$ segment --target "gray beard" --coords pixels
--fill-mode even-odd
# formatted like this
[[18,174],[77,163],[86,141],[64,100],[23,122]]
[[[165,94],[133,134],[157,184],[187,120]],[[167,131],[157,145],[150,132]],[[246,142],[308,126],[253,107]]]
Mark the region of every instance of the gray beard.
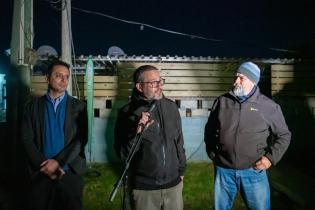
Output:
[[236,96],[240,97],[245,96],[245,94],[243,86],[235,86],[233,90],[233,92]]

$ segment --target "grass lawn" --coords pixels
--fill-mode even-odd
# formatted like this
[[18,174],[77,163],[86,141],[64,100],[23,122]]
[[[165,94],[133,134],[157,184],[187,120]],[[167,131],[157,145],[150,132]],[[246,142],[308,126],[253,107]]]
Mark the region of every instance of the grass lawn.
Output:
[[[101,164],[93,164],[90,171],[98,171],[101,175],[97,177],[89,176],[85,176],[84,205],[84,210],[119,210],[121,202],[121,190],[119,190],[113,202],[109,202],[109,197],[117,178],[120,174],[119,169],[118,171],[119,165],[120,164],[112,166]],[[213,209],[213,167],[211,163],[203,162],[199,163],[189,162],[187,168],[184,181],[184,188],[183,192],[184,200],[184,210],[208,210]],[[272,209],[276,210],[291,209],[286,198],[279,194],[272,191]],[[241,210],[246,209],[244,204],[239,195],[237,197],[233,207],[234,210]]]

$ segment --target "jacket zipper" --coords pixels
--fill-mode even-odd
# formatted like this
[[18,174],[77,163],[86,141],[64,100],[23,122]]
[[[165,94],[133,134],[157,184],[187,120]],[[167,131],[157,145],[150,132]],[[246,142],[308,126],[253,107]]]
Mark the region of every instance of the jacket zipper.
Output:
[[163,143],[162,142],[162,146],[163,160],[163,166],[167,165],[166,164],[166,160],[165,151],[165,147]]
[[160,127],[159,125],[160,130],[160,134],[161,132],[163,136],[161,143],[162,145],[162,151],[163,165],[165,168],[166,164],[166,160],[165,145],[164,139],[166,139],[166,137],[165,133],[163,129],[164,129],[163,119],[161,119],[161,116],[159,107],[157,107],[158,115],[160,122]]
[[235,165],[234,165],[236,168],[236,162],[237,162],[236,160],[237,156],[236,152],[236,148],[238,140],[239,127],[241,114],[242,106],[241,102],[240,104],[239,102],[239,111],[238,122],[236,132],[236,134],[234,147],[234,151]]

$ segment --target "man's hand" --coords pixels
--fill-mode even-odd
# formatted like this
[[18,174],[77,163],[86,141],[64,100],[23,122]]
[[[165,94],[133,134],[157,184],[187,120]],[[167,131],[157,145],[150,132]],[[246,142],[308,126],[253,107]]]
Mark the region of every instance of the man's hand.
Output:
[[153,123],[154,121],[155,120],[151,120],[150,117],[150,113],[148,112],[142,112],[141,115],[141,117],[138,123],[137,133],[141,133],[145,127],[146,126],[147,126]]
[[58,179],[62,179],[62,178],[65,174],[65,172],[60,166],[56,172],[57,177]]
[[48,159],[41,163],[40,167],[40,172],[46,175],[52,179],[56,179],[58,176],[56,173],[56,171],[60,168],[59,164],[56,160],[52,159]]
[[253,167],[257,170],[266,170],[272,165],[271,161],[267,158],[268,157],[262,156],[260,160],[259,160],[255,163],[255,167]]

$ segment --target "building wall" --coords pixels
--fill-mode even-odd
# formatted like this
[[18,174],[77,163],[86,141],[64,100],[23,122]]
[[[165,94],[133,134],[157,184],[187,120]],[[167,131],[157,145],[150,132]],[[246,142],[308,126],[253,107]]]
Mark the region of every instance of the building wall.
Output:
[[[113,135],[115,120],[114,118],[94,118],[93,137],[91,153],[89,150],[89,146],[86,147],[86,153],[88,161],[97,162],[113,162],[118,161],[117,157],[113,149]],[[182,123],[184,138],[184,145],[186,152],[186,156],[189,161],[207,161],[209,160],[205,151],[205,147],[203,139],[204,126],[207,120],[207,117],[182,117]]]
[[[86,151],[88,159],[93,162],[109,162],[118,161],[113,148],[113,131],[117,114],[117,110],[127,102],[134,85],[132,82],[132,74],[135,69],[140,66],[146,64],[154,65],[160,69],[162,75],[166,80],[166,84],[164,88],[164,94],[177,103],[181,116],[185,143],[186,155],[188,159],[193,161],[208,160],[205,150],[205,146],[203,142],[204,127],[211,109],[214,99],[218,96],[230,90],[233,80],[235,70],[239,64],[239,61],[225,62],[142,62],[125,61],[117,63],[116,67],[108,72],[106,69],[98,69],[94,79],[94,116],[93,139],[87,147]],[[259,84],[262,92],[268,96],[275,96],[279,94],[282,87],[279,82],[283,85],[287,79],[279,79],[281,76],[280,69],[290,69],[295,65],[279,64],[270,65],[270,63],[256,62],[262,70],[261,80]],[[32,90],[33,95],[41,95],[45,93],[47,87],[43,76],[32,76]],[[82,74],[76,77],[78,83],[73,85],[73,87],[79,87],[79,95],[75,90],[72,92],[82,99],[86,99],[86,87],[84,81],[84,75]],[[294,74],[285,73],[284,78]],[[287,98],[281,97],[282,102]],[[285,115],[290,115],[286,111]],[[283,106],[287,106],[284,102]]]

